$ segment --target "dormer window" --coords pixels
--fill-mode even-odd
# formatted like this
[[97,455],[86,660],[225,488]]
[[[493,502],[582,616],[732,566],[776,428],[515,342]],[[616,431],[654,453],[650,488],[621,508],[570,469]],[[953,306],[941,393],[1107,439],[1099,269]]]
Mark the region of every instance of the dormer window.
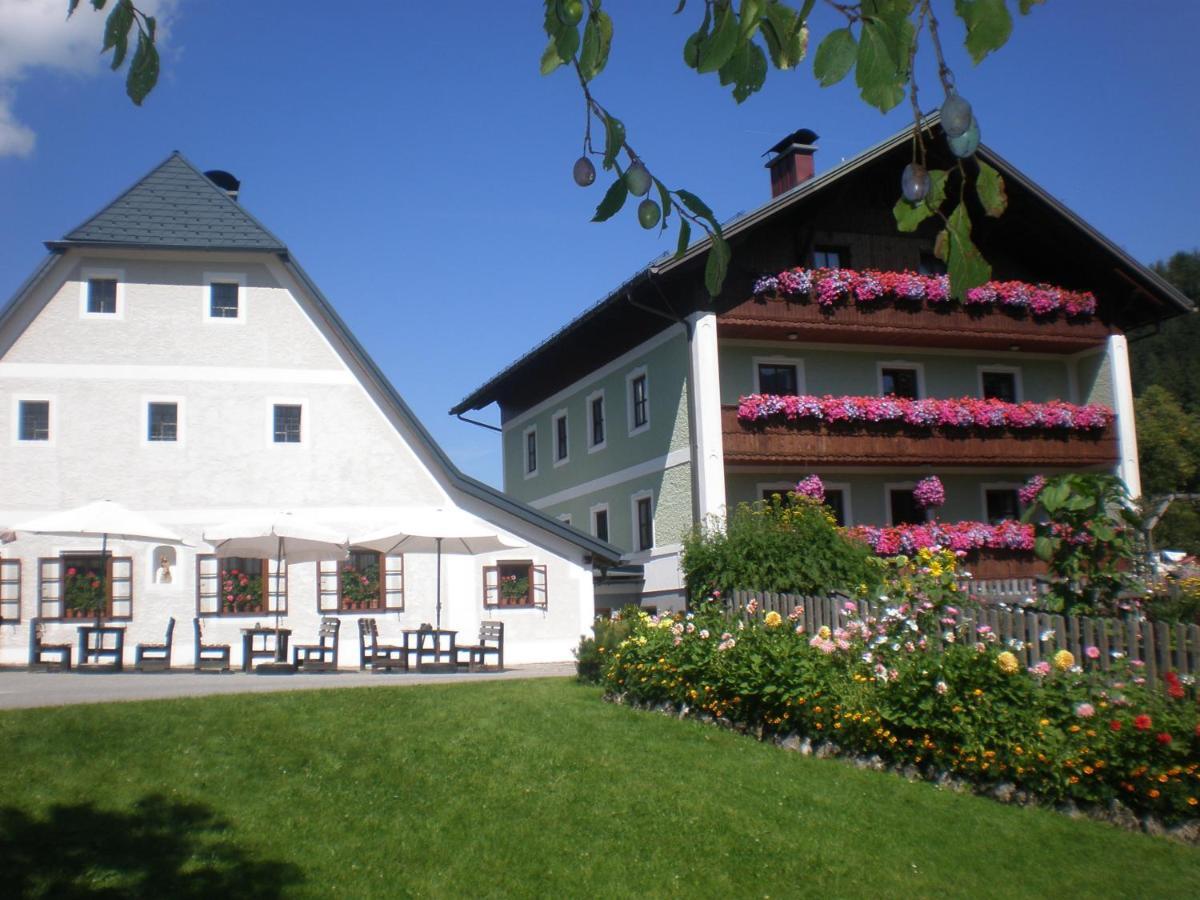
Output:
[[115,315],[117,310],[117,280],[113,278],[89,278],[87,284],[87,296],[86,309],[89,314],[110,314]]
[[213,282],[210,286],[210,316],[214,318],[237,318],[239,314],[239,287],[238,283],[220,282]]

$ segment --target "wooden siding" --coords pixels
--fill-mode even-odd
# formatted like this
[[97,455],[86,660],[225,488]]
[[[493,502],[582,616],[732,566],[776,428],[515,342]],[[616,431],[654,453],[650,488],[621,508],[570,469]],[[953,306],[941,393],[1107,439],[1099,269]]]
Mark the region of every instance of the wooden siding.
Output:
[[736,406],[722,406],[723,447],[726,464],[805,466],[837,465],[904,466],[937,464],[943,466],[992,466],[1082,469],[1112,466],[1119,462],[1115,426],[1110,426],[1094,434],[1033,432],[1023,433],[944,432],[908,429],[903,426],[878,426],[858,428],[813,423],[797,426],[778,425],[746,426],[738,420]]
[[718,316],[718,329],[721,337],[784,340],[794,333],[799,341],[996,350],[1018,349],[1029,352],[1072,353],[1104,344],[1111,330],[1098,319],[1080,322],[1060,317],[1045,323],[999,311],[969,312],[957,307],[942,312],[922,308],[913,310],[884,306],[873,310],[842,304],[829,311],[815,303],[749,300]]

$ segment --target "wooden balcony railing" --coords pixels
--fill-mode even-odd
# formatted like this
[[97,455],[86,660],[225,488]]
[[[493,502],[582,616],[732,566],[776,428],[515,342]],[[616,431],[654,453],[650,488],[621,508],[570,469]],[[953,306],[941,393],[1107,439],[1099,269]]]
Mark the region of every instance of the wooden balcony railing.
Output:
[[873,309],[844,304],[828,310],[815,303],[793,303],[776,300],[761,302],[748,300],[718,317],[718,332],[721,337],[938,347],[1071,353],[1103,344],[1111,330],[1097,319],[1078,321],[1061,315],[1047,322],[992,309],[977,311],[954,307],[944,310],[899,308],[889,305]]
[[936,464],[943,467],[990,466],[1057,468],[1080,470],[1113,466],[1119,459],[1115,426],[1088,432],[1008,431],[918,429],[894,424],[859,426],[829,425],[822,423],[764,425],[744,424],[738,419],[736,406],[724,406],[721,413],[725,464],[799,467],[828,465],[899,466]]

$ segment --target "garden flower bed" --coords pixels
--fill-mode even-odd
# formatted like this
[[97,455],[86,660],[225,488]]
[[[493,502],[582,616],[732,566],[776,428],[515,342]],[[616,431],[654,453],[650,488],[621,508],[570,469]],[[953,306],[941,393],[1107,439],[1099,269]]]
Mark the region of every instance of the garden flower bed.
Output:
[[878,618],[860,618],[850,603],[844,627],[805,633],[802,612],[729,615],[713,603],[686,615],[640,618],[628,637],[607,654],[602,676],[610,693],[629,702],[665,705],[797,744],[809,742],[838,753],[867,758],[932,779],[957,779],[999,796],[1117,808],[1158,822],[1177,823],[1200,816],[1200,716],[1186,689],[1190,679],[1169,671],[1162,686],[1149,685],[1140,667],[1117,659],[1113,671],[1101,672],[1098,648],[1088,647],[1080,660],[1064,649],[1024,671],[1015,652],[984,625],[967,635],[956,602],[954,553],[922,551],[916,560],[898,562],[891,603]]
[[[808,269],[801,267],[759,277],[753,288],[754,298],[813,302],[827,308],[843,303],[861,307],[877,307],[887,304],[944,308],[956,304],[950,295],[948,276],[942,275],[921,275],[910,271],[892,272],[838,268]],[[999,309],[1014,315],[1028,314],[1046,320],[1061,313],[1070,318],[1087,319],[1095,314],[1097,303],[1093,293],[1074,291],[1047,284],[1033,284],[1017,281],[991,281],[967,291],[963,305],[967,309]]]

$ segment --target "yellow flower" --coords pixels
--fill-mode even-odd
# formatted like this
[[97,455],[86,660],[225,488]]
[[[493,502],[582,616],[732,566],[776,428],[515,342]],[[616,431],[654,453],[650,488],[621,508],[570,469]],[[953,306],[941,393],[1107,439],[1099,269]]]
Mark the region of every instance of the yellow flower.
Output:
[[1053,657],[1053,661],[1054,667],[1060,671],[1066,671],[1075,665],[1075,659],[1072,653],[1068,650],[1062,649],[1055,653]]
[[772,628],[777,627],[782,624],[783,618],[777,611],[769,611],[764,618],[764,622],[767,627]]
[[829,627],[824,625],[819,628],[818,632],[818,636],[824,640],[828,640],[831,636],[831,632]]
[[1003,651],[997,657],[997,665],[1001,672],[1007,675],[1015,674],[1019,669],[1019,663],[1015,655],[1008,651]]

